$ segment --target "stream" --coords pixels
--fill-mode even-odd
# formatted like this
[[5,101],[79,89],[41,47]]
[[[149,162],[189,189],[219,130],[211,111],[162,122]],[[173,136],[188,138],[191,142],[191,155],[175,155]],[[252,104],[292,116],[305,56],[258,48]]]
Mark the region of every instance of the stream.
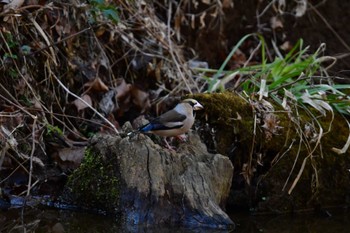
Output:
[[[98,232],[109,233],[130,232],[169,233],[184,232],[223,233],[229,231],[210,229],[191,229],[168,227],[161,227],[147,228],[131,226],[121,227],[113,217],[81,212],[48,208],[35,208],[25,207],[27,208],[10,209],[6,211],[0,210],[0,232],[11,232],[15,233],[20,232],[30,232],[43,233],[50,232],[55,233],[72,232],[77,233]],[[350,226],[350,216],[347,209],[331,211],[331,216],[321,216],[309,213],[308,214],[286,215],[275,215],[253,216],[247,213],[240,213],[232,214],[231,217],[237,225],[233,232],[242,233],[264,232],[273,233],[309,233],[307,232],[338,233],[349,232]]]

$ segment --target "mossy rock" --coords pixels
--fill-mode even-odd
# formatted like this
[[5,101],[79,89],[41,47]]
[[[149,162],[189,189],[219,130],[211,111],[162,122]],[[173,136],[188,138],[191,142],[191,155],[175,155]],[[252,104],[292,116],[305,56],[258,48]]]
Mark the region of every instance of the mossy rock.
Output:
[[74,173],[70,176],[66,187],[67,191],[69,190],[71,201],[77,205],[89,209],[100,209],[109,212],[114,212],[119,208],[120,188],[121,186],[119,178],[120,176],[117,157],[109,156],[114,154],[109,152],[113,146],[105,143],[109,140],[100,141],[100,146],[98,147],[91,146],[86,150],[84,158],[80,167],[74,171]]
[[[298,108],[298,114],[286,111],[272,101],[270,103],[273,109],[272,113],[277,121],[273,122],[279,127],[277,132],[271,134],[264,126],[264,118],[269,112],[259,111],[260,104],[265,105],[257,100],[249,102],[237,94],[231,92],[198,94],[189,96],[198,100],[205,107],[205,112],[197,115],[197,123],[196,127],[205,142],[213,152],[217,151],[228,156],[236,167],[229,202],[233,206],[255,209],[262,211],[287,212],[323,206],[347,204],[350,193],[350,178],[348,170],[350,166],[349,150],[344,154],[336,154],[333,148],[343,148],[349,136],[349,129],[343,116],[335,113],[334,120],[330,111],[324,116],[312,109]],[[324,133],[318,145],[319,132]],[[247,165],[250,170],[244,170]],[[250,176],[249,180],[243,175]],[[315,117],[309,116],[312,112]]]
[[[204,123],[209,123],[211,132],[200,132],[204,139],[205,142],[209,149],[224,154],[229,155],[232,148],[237,143],[241,144],[239,148],[240,154],[249,153],[249,148],[252,141],[252,134],[246,133],[247,132],[253,132],[254,120],[252,117],[253,113],[252,108],[243,98],[230,92],[224,92],[226,93],[202,94],[195,94],[190,97],[197,99],[204,107],[204,114],[199,112],[197,118],[202,124],[199,128],[200,131],[204,131],[205,129]],[[212,137],[209,135],[215,132],[215,138],[216,142],[213,143]]]

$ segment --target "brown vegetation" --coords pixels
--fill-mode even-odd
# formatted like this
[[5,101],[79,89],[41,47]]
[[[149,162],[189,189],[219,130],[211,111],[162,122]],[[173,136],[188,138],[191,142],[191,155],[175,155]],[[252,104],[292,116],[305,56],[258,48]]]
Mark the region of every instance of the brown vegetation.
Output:
[[[0,185],[11,190],[8,194],[22,195],[56,193],[51,184],[64,184],[66,180],[65,173],[69,173],[80,165],[89,138],[96,133],[120,134],[122,124],[145,114],[158,115],[184,95],[208,91],[213,79],[221,79],[223,74],[206,79],[206,75],[215,73],[207,67],[219,68],[239,39],[248,33],[257,32],[268,38],[266,58],[271,61],[281,53],[288,53],[299,38],[295,37],[292,24],[305,23],[301,17],[308,14],[314,17],[324,2],[306,8],[294,3],[286,5],[281,1],[247,1],[234,5],[234,1],[154,1],[122,1],[92,1],[88,4],[79,1],[63,2],[28,1],[22,5],[5,5],[0,8],[0,78],[0,137],[1,143],[0,166]],[[300,180],[306,182],[297,191],[310,190],[300,206],[312,199],[324,188],[326,193],[347,183],[347,173],[348,159],[342,155],[347,152],[346,143],[348,139],[347,127],[340,115],[322,116],[321,127],[312,116],[317,114],[296,115],[274,106],[272,114],[267,103],[252,95],[249,103],[238,96],[217,94],[220,98],[215,95],[195,95],[206,106],[209,117],[209,131],[202,135],[210,149],[228,155],[237,166],[234,189],[252,187],[251,193],[256,193],[260,184],[264,184],[265,192],[256,198],[270,195],[270,191],[277,195],[281,189],[292,191]],[[241,47],[227,61],[224,69],[231,70],[261,63],[263,55],[260,51],[261,41],[253,36],[242,43]],[[249,74],[244,76],[232,75],[223,84],[224,89],[242,91],[241,82],[254,76]],[[338,150],[345,160],[338,160],[332,147],[345,150]],[[201,130],[206,129],[207,118],[201,118]],[[215,129],[217,140],[208,140],[213,134],[211,129]],[[341,172],[333,176],[336,165],[341,168]],[[273,180],[262,179],[276,172]],[[343,188],[337,200],[346,197]],[[283,164],[282,168],[274,169],[276,164]],[[338,39],[337,32],[327,27]],[[290,146],[299,144],[300,139],[302,148]],[[340,39],[342,46],[347,47],[346,43]],[[209,72],[197,72],[203,68]],[[327,177],[333,178],[330,182]]]

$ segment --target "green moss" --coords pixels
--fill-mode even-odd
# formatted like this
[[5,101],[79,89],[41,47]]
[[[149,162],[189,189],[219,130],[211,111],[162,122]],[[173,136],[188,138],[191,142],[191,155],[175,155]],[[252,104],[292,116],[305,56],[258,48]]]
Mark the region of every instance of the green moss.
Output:
[[245,132],[253,132],[253,114],[251,106],[242,98],[230,92],[223,92],[225,93],[202,94],[195,94],[190,97],[197,99],[205,107],[205,114],[198,114],[198,119],[204,123],[208,122],[211,127],[215,128],[217,133],[216,137],[217,143],[217,149],[219,153],[226,154],[228,153],[228,149],[235,143],[240,145],[239,150],[243,153],[250,150],[252,141],[252,134]]
[[70,177],[67,185],[71,190],[78,204],[91,208],[95,208],[113,211],[118,206],[119,198],[119,193],[120,183],[118,179],[119,173],[116,167],[112,165],[115,163],[104,157],[90,148],[87,148],[84,159],[81,165]]

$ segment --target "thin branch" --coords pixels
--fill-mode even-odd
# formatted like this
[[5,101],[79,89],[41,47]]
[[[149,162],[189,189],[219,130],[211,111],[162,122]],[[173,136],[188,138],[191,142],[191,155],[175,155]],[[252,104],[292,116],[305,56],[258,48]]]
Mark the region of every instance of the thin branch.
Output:
[[169,2],[168,12],[167,29],[167,35],[169,50],[169,52],[179,72],[179,74],[184,82],[189,92],[192,94],[192,91],[190,86],[189,85],[188,81],[184,75],[176,58],[174,53],[173,44],[171,38],[171,28],[170,21],[171,23],[172,6],[172,2]]
[[30,164],[29,177],[27,191],[26,197],[30,195],[31,186],[32,182],[33,164],[33,157],[35,149],[35,136],[36,128],[37,116],[35,116],[32,128],[32,145],[30,157]]
[[57,78],[55,74],[52,73],[52,75],[63,89],[69,94],[83,102],[85,105],[93,111],[109,125],[114,130],[116,134],[120,134],[119,133],[115,126],[107,119],[93,107],[83,99],[72,92]]
[[309,3],[310,8],[317,14],[326,25],[336,37],[345,48],[349,51],[350,51],[350,47],[349,46],[343,39],[335,30],[322,15],[313,5]]

